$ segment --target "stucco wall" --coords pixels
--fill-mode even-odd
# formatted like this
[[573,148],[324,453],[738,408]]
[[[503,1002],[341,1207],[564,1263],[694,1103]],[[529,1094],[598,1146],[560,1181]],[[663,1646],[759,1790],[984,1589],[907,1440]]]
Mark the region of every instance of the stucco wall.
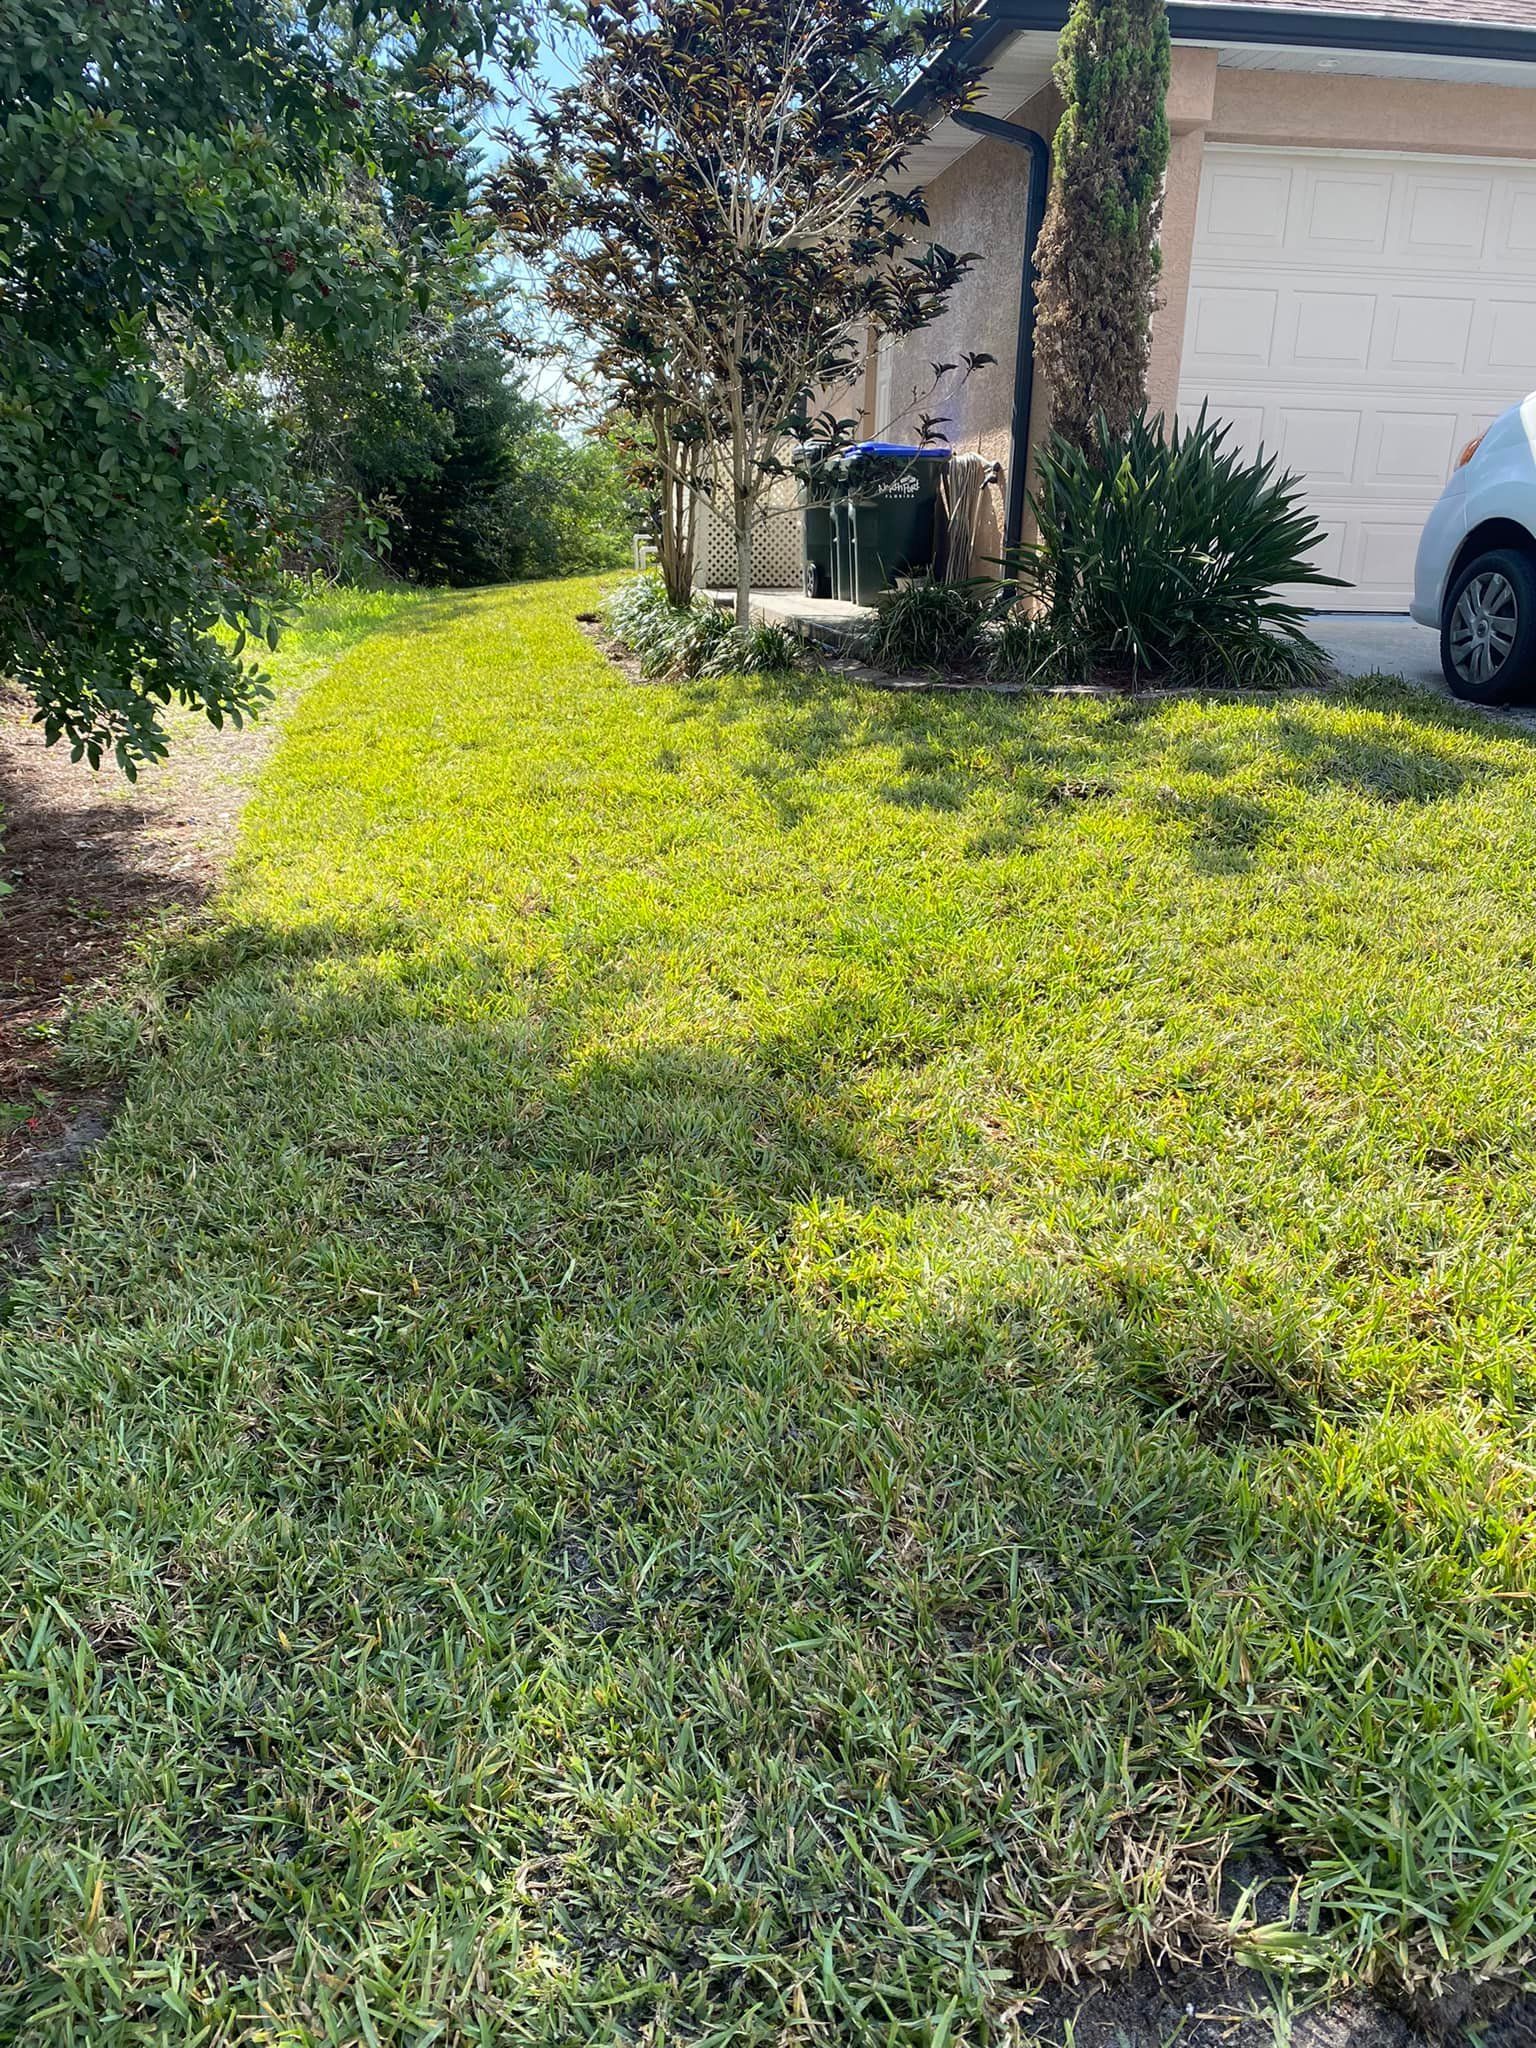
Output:
[[[948,423],[938,431],[954,447],[1002,464],[1005,481],[990,488],[978,536],[978,556],[993,559],[1001,553],[1011,435],[1022,250],[1030,158],[1024,148],[989,138],[980,141],[925,189],[932,236],[958,253],[975,252],[982,258],[955,290],[941,318],[918,333],[887,343],[891,356],[889,417],[879,417],[874,366],[866,379],[866,433],[888,438],[913,438],[921,414],[937,415]],[[1060,99],[1048,91],[1009,117],[1051,136],[1060,117]],[[962,351],[989,353],[996,361],[968,377],[960,369],[946,374],[935,386],[932,364],[958,360]]]
[[1536,158],[1536,90],[1413,80],[1220,68],[1207,139],[1294,147],[1350,148]]
[[[889,439],[911,439],[922,414],[944,415],[949,421],[947,437],[954,446],[1002,460],[1008,453],[1019,282],[1018,264],[1027,180],[1027,156],[1009,145],[990,139],[981,141],[925,191],[932,237],[959,253],[978,252],[983,259],[961,280],[939,320],[914,335],[890,338],[884,345],[891,357],[889,416],[870,420],[870,432]],[[959,370],[946,374],[935,387],[932,364],[957,360],[963,350],[991,353],[997,362],[968,378]]]
[[1170,131],[1170,153],[1164,188],[1161,233],[1161,273],[1158,305],[1152,323],[1147,396],[1152,409],[1171,416],[1176,402],[1183,333],[1195,236],[1205,136],[1214,105],[1218,76],[1216,51],[1178,47],[1173,52],[1167,107]]

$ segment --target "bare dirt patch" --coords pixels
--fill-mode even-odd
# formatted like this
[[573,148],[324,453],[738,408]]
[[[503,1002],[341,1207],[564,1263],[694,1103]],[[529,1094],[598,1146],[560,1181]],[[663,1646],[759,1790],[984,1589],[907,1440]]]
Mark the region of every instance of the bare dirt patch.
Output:
[[1278,1982],[1241,1968],[1148,1966],[1092,1984],[1059,1985],[1029,2009],[1028,2037],[1037,2048],[1207,2048],[1532,2048],[1536,2041],[1536,2000],[1499,1987],[1452,1984],[1442,1997],[1392,2002],[1366,1991],[1310,2006],[1304,1988],[1287,1994]]
[[0,689],[0,871],[12,891],[0,900],[0,1264],[14,1265],[55,1212],[59,1184],[107,1131],[115,1104],[112,1092],[74,1082],[58,1058],[61,1031],[71,1007],[112,991],[122,980],[133,944],[148,929],[193,915],[206,902],[223,871],[257,770],[278,736],[278,706],[258,724],[218,731],[202,721],[176,720],[170,760],[144,769],[131,784],[111,765],[97,771],[71,760],[66,746],[47,747],[23,697]]

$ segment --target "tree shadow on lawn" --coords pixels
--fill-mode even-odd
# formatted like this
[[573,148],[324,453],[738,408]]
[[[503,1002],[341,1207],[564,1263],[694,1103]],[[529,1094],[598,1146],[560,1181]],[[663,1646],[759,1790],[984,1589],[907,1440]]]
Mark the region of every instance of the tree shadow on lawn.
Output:
[[786,827],[796,826],[833,792],[838,761],[870,751],[896,751],[895,771],[881,793],[895,808],[978,816],[969,852],[978,859],[1029,849],[1041,829],[1086,804],[1134,804],[1182,833],[1192,865],[1214,871],[1241,871],[1279,830],[1298,796],[1336,790],[1384,813],[1446,801],[1491,779],[1524,772],[1507,742],[1530,748],[1531,736],[1514,727],[1494,733],[1476,715],[1410,690],[1369,683],[1338,691],[1247,697],[1147,695],[1108,699],[875,692],[828,677],[699,680],[686,688],[684,720],[755,718],[763,745],[743,769]]
[[[622,1016],[509,1002],[505,960],[468,949],[399,960],[400,930],[363,924],[276,935],[249,930],[183,970],[205,995],[107,1147],[11,1343],[26,1366],[11,1451],[59,1466],[70,1515],[37,1521],[43,1582],[78,1620],[32,1661],[87,1659],[94,1763],[62,1785],[43,1751],[50,1870],[67,1890],[78,1853],[111,1855],[136,1944],[97,1973],[182,1963],[215,2000],[259,1957],[264,2013],[334,1996],[343,2013],[381,1944],[469,1935],[474,1967],[442,1989],[499,2017],[623,2006],[629,2018],[916,2040],[937,2010],[996,2017],[1051,1961],[1227,1946],[1219,1847],[1263,1834],[1293,1853],[1354,1857],[1371,1910],[1402,1892],[1422,1787],[1386,1776],[1395,1810],[1352,1818],[1341,1792],[1362,1658],[1424,1686],[1431,1663],[1470,1669],[1462,1640],[1429,1652],[1381,1586],[1405,1569],[1391,1528],[1361,1543],[1294,1500],[1256,1535],[1266,1444],[1156,1413],[1157,1390],[1235,1327],[1219,1298],[1147,1299],[1021,1255],[974,1217],[883,1163],[863,1105],[791,1044],[720,1040],[627,1046]],[[1306,1727],[1254,1710],[1296,1683],[1283,1654],[1322,1555],[1334,1574],[1324,1704]],[[491,1936],[509,1912],[562,1959],[530,1988]],[[123,1819],[149,1802],[157,1823],[124,1854]],[[1284,1346],[1248,1311],[1255,1356]],[[57,1967],[29,1932],[24,1964]]]

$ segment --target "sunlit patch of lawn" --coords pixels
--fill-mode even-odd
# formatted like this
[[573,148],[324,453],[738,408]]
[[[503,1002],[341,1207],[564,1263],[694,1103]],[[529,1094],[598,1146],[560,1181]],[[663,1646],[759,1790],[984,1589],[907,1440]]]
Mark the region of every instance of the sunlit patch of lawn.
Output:
[[[265,777],[217,923],[161,962],[170,1019],[57,1239],[0,1332],[0,1518],[10,1535],[0,1758],[12,1816],[0,1866],[0,2033],[29,2041],[957,2042],[992,2039],[1043,1970],[1205,1947],[1357,1977],[1516,1968],[1536,1947],[1532,1431],[1536,1400],[1536,756],[1530,739],[1386,686],[1261,703],[878,696],[828,680],[636,687],[611,670],[571,623],[592,584],[404,600],[351,648],[291,651],[313,674]],[[1243,1865],[1295,1876],[1295,1920],[1256,1930],[1241,1897]]]

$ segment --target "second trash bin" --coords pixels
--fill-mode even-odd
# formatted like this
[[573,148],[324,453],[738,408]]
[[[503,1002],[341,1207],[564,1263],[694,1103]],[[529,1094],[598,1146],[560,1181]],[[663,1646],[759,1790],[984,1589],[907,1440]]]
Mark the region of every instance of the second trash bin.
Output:
[[952,452],[947,448],[869,441],[851,446],[841,458],[843,504],[834,508],[838,545],[835,549],[835,596],[868,607],[901,576],[925,574],[934,568],[940,482]]

